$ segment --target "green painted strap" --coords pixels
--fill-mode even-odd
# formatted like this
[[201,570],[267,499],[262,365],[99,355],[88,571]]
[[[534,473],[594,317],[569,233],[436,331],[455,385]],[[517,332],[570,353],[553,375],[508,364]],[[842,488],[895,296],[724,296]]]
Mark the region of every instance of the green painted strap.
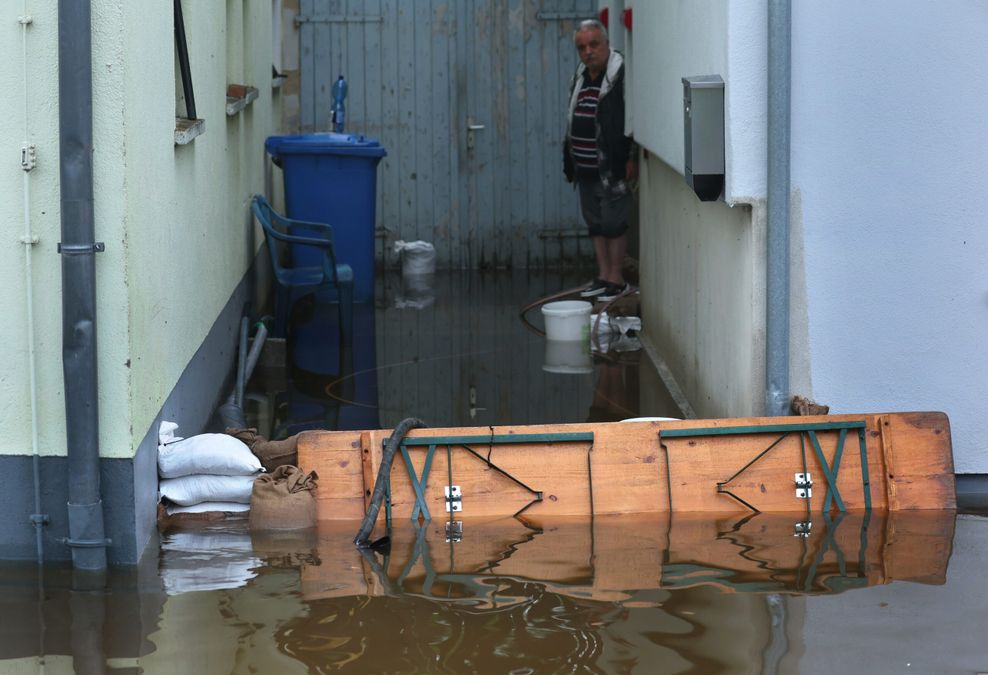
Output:
[[834,499],[840,512],[845,512],[846,510],[837,487],[836,478],[840,463],[846,433],[846,429],[842,429],[835,454],[833,467],[829,467],[817,437],[814,431],[807,432],[828,484],[828,488],[825,498],[823,512],[827,514]]
[[691,428],[685,428],[661,430],[659,433],[662,438],[679,438],[705,436],[717,436],[741,434],[779,433],[858,429],[865,429],[865,421],[852,421],[848,422],[807,423],[748,426]]
[[866,510],[870,511],[872,507],[870,487],[870,479],[869,475],[867,451],[865,435],[865,428],[858,429],[859,448],[861,459],[861,468],[865,506]]
[[843,551],[837,542],[835,535],[846,514],[841,513],[832,521],[829,514],[825,509],[823,515],[826,531],[814,560],[809,569],[803,590],[810,591],[818,569],[828,551],[833,550],[837,559],[839,572],[842,577],[847,577],[846,565]]
[[489,435],[424,437],[406,438],[402,440],[402,446],[452,445],[456,446],[469,445],[527,443],[593,442],[594,438],[593,432],[572,432],[570,433],[536,434],[509,434]]
[[436,445],[433,444],[429,446],[421,479],[421,482],[416,475],[415,470],[407,450],[403,445],[401,451],[405,461],[405,465],[413,488],[416,495],[416,503],[412,511],[411,520],[417,520],[420,512],[421,512],[427,521],[431,520],[431,516],[426,503],[424,492],[424,485],[427,482]]
[[429,553],[429,544],[426,538],[426,527],[420,527],[416,524],[416,536],[413,548],[412,554],[396,581],[397,587],[402,590],[402,586],[417,562],[421,557],[426,572],[426,576],[423,585],[423,591],[425,595],[431,595],[431,587],[435,578],[435,572],[431,564],[431,557]]
[[740,575],[737,571],[720,568],[689,563],[663,563],[661,573],[661,588],[682,588],[702,584],[714,584],[726,586],[740,592],[774,592],[785,590],[784,583],[774,580],[741,582],[734,579]]

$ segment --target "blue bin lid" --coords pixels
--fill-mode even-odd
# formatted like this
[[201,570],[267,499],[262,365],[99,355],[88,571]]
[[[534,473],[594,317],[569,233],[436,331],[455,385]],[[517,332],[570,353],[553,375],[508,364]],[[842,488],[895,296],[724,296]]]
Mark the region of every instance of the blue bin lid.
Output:
[[386,156],[386,152],[379,142],[361,135],[326,132],[305,134],[273,136],[268,137],[265,142],[265,150],[274,157],[293,154],[358,156],[379,158]]

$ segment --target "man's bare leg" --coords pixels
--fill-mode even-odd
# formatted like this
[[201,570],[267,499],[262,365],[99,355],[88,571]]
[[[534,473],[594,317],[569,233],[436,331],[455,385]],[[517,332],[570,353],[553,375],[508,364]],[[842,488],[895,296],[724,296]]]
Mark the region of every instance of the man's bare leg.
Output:
[[623,275],[623,265],[627,250],[627,233],[605,240],[606,244],[606,256],[608,261],[607,265],[610,275],[606,279],[610,282],[618,285],[623,286],[625,282]]

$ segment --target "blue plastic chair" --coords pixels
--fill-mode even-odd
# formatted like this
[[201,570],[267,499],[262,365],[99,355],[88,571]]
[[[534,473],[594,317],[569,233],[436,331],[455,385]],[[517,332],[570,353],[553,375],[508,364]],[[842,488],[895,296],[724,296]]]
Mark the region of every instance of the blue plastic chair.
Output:
[[[291,308],[299,298],[317,291],[321,300],[324,296],[323,290],[334,296],[338,306],[341,339],[344,344],[352,344],[353,318],[353,274],[349,265],[337,262],[333,241],[333,228],[328,224],[303,221],[287,218],[277,213],[262,195],[255,195],[252,200],[252,211],[264,230],[266,242],[277,287],[275,302],[275,323],[273,334],[282,338],[286,335]],[[304,245],[318,248],[322,253],[321,264],[310,266],[291,266],[285,262],[291,259],[290,251],[283,257],[290,245]],[[300,236],[291,232],[296,228],[319,232],[319,236]]]

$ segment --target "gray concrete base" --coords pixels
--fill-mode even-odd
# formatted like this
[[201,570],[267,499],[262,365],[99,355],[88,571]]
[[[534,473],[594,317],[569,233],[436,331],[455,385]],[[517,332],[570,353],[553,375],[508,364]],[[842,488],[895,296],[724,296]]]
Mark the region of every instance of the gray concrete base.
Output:
[[[101,486],[106,536],[112,540],[107,551],[109,563],[115,565],[136,565],[156,534],[157,482],[157,427],[162,419],[177,422],[182,436],[190,436],[206,430],[220,401],[232,391],[240,318],[248,301],[256,300],[255,288],[265,288],[255,282],[255,275],[266,274],[266,259],[259,254],[251,268],[233,293],[142,440],[133,459],[101,459]],[[4,488],[0,493],[0,516],[5,524],[0,530],[0,560],[36,560],[36,534],[30,518],[34,511],[33,457],[27,456],[0,456],[0,467]],[[40,480],[42,495],[42,511],[50,520],[42,532],[45,560],[65,560],[71,558],[69,548],[61,542],[67,535],[67,458],[48,457],[40,459]]]

